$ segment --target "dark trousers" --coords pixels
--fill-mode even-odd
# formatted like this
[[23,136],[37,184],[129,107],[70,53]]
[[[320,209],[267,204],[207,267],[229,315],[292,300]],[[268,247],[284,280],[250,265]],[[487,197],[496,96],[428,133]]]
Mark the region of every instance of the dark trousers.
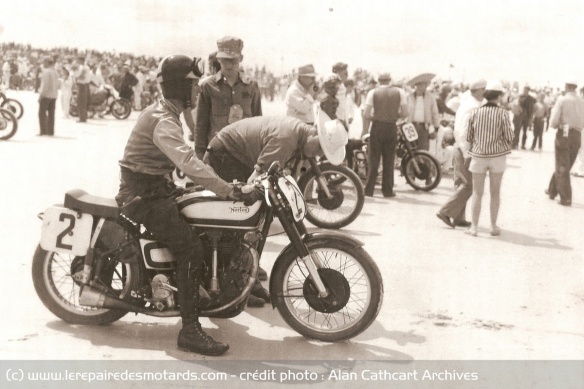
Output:
[[[122,169],[120,187],[116,200],[121,207],[122,212],[131,219],[141,224],[160,241],[166,244],[177,262],[177,284],[180,312],[184,326],[198,321],[199,310],[197,301],[198,289],[195,280],[195,272],[200,269],[202,262],[203,249],[199,238],[179,213],[175,199],[178,193],[172,184],[163,177],[129,172]],[[132,206],[127,204],[138,196],[142,199]]]
[[90,93],[89,88],[89,84],[83,84],[77,83],[78,90],[77,99],[77,106],[79,114],[79,122],[87,122],[87,113],[89,105]]
[[471,162],[471,158],[464,158],[463,152],[457,146],[454,150],[454,154],[453,158],[454,162],[454,182],[457,187],[455,192],[450,197],[440,210],[440,213],[454,219],[455,222],[460,221],[465,221],[465,215],[466,203],[472,195],[473,188],[472,181],[472,173],[468,170]]
[[531,123],[530,122],[528,119],[524,119],[521,125],[522,131],[522,139],[521,144],[522,142],[522,148],[525,148],[525,146],[527,138],[527,132],[529,129]]
[[413,122],[414,126],[418,134],[417,145],[417,149],[421,150],[425,150],[428,151],[429,149],[429,132],[425,123],[423,123]]
[[370,196],[373,195],[375,185],[377,177],[380,159],[382,159],[382,193],[385,197],[393,192],[394,180],[394,168],[395,152],[397,141],[397,127],[395,123],[389,123],[373,121],[371,127],[368,151],[368,169],[367,180],[365,188],[365,194]]
[[512,144],[513,148],[517,148],[519,141],[522,123],[523,121],[523,115],[514,115],[513,119],[514,135],[513,143]]
[[557,132],[555,142],[555,171],[550,181],[548,191],[550,197],[555,197],[559,194],[561,202],[571,202],[572,198],[572,194],[570,176],[570,171],[577,157],[578,152],[581,145],[581,133],[571,128],[567,137],[563,136],[563,129],[559,128]]
[[543,148],[542,147],[542,138],[544,126],[544,119],[542,118],[535,118],[533,124],[533,130],[534,136],[531,148],[532,150],[535,149],[537,143],[539,149]]
[[39,112],[38,112],[40,131],[40,135],[54,135],[55,111],[55,107],[56,99],[52,98],[41,98],[39,102]]

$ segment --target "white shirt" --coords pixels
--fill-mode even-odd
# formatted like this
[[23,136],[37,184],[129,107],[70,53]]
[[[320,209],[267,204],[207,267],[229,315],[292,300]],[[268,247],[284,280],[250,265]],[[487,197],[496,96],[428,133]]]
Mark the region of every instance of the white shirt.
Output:
[[482,101],[475,99],[472,95],[470,91],[466,91],[461,96],[460,101],[460,105],[457,111],[456,111],[454,127],[455,147],[458,147],[463,153],[466,158],[470,157],[468,153],[470,146],[467,140],[468,119],[472,111],[482,105]]

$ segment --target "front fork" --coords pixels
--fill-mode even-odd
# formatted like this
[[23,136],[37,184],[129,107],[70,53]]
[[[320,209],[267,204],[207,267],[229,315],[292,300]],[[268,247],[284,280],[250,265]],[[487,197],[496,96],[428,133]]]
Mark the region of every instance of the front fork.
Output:
[[324,192],[327,198],[328,199],[332,199],[333,196],[330,191],[325,177],[324,177],[316,160],[314,157],[309,157],[311,158],[307,158],[311,167],[315,174],[316,180],[320,189]]
[[273,188],[269,188],[270,198],[281,223],[295,249],[298,256],[304,263],[309,273],[309,277],[312,279],[321,298],[327,297],[329,293],[318,272],[318,268],[323,266],[319,258],[312,255],[304,243],[301,234],[306,235],[307,231],[302,221],[296,222],[290,218],[290,212],[287,212],[284,205],[275,192]]
[[[418,163],[416,159],[416,156],[414,152],[414,148],[410,142],[405,138],[405,136],[400,128],[399,130],[401,138],[401,140],[403,143],[407,151],[408,156],[409,156],[413,163],[414,168],[417,175],[421,173]],[[407,172],[403,171],[404,175]]]

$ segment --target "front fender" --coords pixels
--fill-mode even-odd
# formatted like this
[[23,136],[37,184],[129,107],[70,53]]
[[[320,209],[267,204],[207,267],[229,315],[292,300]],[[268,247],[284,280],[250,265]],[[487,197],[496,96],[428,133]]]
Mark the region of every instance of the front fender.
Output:
[[[335,241],[343,241],[344,243],[348,243],[356,247],[363,247],[365,243],[349,235],[336,231],[322,230],[318,230],[307,234],[302,237],[302,241],[307,244],[308,243],[326,242]],[[270,275],[270,279],[269,290],[272,295],[274,288],[273,282],[275,270],[278,269],[286,256],[292,254],[295,250],[291,242],[282,250],[276,259]],[[272,304],[275,308],[274,300],[272,298]]]

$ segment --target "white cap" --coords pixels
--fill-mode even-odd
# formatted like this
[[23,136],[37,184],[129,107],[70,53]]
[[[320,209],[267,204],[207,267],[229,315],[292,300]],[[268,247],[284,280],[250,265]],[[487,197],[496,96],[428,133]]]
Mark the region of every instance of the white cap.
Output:
[[491,91],[495,91],[504,92],[504,90],[501,82],[497,80],[489,80],[486,85],[486,90]]

